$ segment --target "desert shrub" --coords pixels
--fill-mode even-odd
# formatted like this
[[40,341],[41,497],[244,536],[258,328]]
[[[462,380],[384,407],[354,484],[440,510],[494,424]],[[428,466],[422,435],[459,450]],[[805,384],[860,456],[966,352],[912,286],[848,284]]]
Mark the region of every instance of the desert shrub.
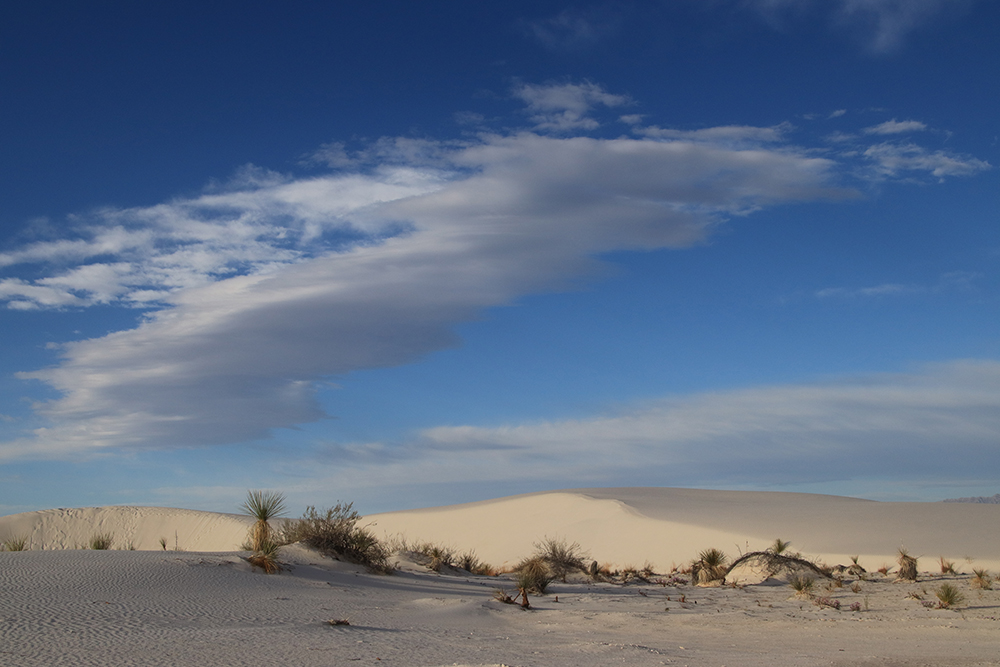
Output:
[[515,570],[515,579],[517,587],[524,591],[540,594],[544,594],[548,586],[554,578],[546,561],[541,556],[534,556],[519,563]]
[[28,543],[28,536],[15,536],[7,539],[0,546],[4,550],[13,552],[14,551],[23,551],[27,549]]
[[393,570],[388,561],[391,552],[366,528],[357,525],[361,517],[353,508],[353,503],[339,503],[320,514],[314,506],[308,506],[301,519],[285,522],[277,537],[277,542],[284,544],[300,541],[328,555],[341,558],[362,565],[375,572],[388,573]]
[[93,550],[110,550],[114,541],[114,534],[110,532],[107,533],[99,533],[92,536],[89,542],[89,548]]
[[251,565],[262,568],[266,574],[272,574],[280,572],[282,568],[277,560],[280,548],[278,544],[272,541],[268,541],[258,546],[261,547],[246,559]]
[[974,568],[973,571],[974,575],[970,582],[972,587],[983,590],[990,590],[992,587],[992,578],[988,573],[986,569],[978,568]]
[[790,579],[789,584],[796,592],[796,594],[806,596],[811,595],[814,588],[814,579],[804,575],[796,575]]
[[827,607],[839,610],[841,606],[840,600],[827,597],[819,597],[814,600],[814,604],[815,604],[819,607]]
[[258,552],[268,543],[275,542],[269,520],[285,515],[284,495],[278,492],[272,492],[257,490],[249,490],[245,501],[240,507],[241,512],[258,520],[250,528],[247,545],[251,551]]
[[705,584],[724,579],[727,573],[726,563],[728,559],[726,555],[720,550],[713,548],[704,550],[700,553],[698,558],[692,565],[692,576],[698,584]]
[[860,583],[858,582],[854,582],[850,587],[852,592],[856,594],[861,592],[862,588]]
[[956,574],[953,562],[947,560],[942,556],[939,557],[940,569],[942,574]]
[[585,554],[577,542],[570,543],[563,539],[545,537],[542,541],[535,544],[535,552],[534,557],[539,558],[547,565],[552,576],[565,581],[567,574],[573,571],[587,572],[584,562]]
[[460,554],[455,563],[456,566],[473,574],[487,576],[495,576],[496,570],[494,567],[480,560],[473,549]]
[[899,571],[897,575],[897,579],[913,581],[917,581],[917,558],[910,555],[906,549],[900,548],[897,561],[900,567]]
[[877,572],[884,576],[886,576],[889,572],[891,568],[888,565],[884,564],[879,568],[878,568]]
[[944,609],[950,608],[961,605],[964,601],[964,596],[957,587],[949,583],[943,583],[935,593],[939,601],[938,607]]
[[850,611],[855,612],[859,612],[861,609],[861,603],[859,602],[852,602],[849,607]]

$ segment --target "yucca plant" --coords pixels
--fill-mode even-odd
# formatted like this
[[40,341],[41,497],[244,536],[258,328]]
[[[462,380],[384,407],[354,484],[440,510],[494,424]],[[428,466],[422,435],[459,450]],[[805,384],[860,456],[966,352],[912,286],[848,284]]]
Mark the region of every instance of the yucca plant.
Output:
[[769,549],[772,553],[777,554],[781,554],[786,551],[791,544],[789,541],[784,541],[778,537]]
[[946,609],[961,605],[964,601],[964,596],[957,587],[949,583],[945,583],[935,592],[939,600],[938,608]]
[[516,577],[516,584],[519,590],[540,594],[544,594],[553,577],[547,564],[544,559],[538,556],[534,556],[520,563],[515,571]]
[[250,528],[248,545],[253,552],[261,552],[267,543],[275,543],[272,533],[272,529],[268,522],[272,519],[282,516],[286,513],[284,495],[279,492],[274,492],[258,490],[249,490],[245,501],[240,508],[243,513],[257,519],[256,523]]
[[992,578],[988,573],[986,569],[980,568],[973,568],[973,573],[974,575],[970,582],[973,588],[977,588],[983,590],[990,590],[992,587]]
[[700,585],[724,579],[727,572],[726,566],[727,556],[719,549],[712,548],[704,550],[700,553],[698,558],[692,566],[692,574]]

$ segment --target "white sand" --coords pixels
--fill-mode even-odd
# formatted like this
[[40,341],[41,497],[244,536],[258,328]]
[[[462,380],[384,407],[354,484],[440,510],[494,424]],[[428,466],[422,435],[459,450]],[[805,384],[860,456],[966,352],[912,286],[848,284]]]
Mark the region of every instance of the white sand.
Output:
[[935,560],[941,555],[970,571],[966,557],[982,567],[1000,569],[1000,505],[945,503],[887,503],[816,494],[722,491],[663,488],[622,488],[618,489],[588,489],[532,494],[454,506],[373,515],[365,518],[380,536],[402,535],[411,540],[427,540],[459,549],[474,549],[483,560],[499,565],[513,563],[532,552],[534,543],[546,536],[578,542],[597,562],[641,566],[648,561],[661,571],[692,560],[700,550],[714,546],[732,556],[768,547],[777,537],[791,542],[793,549],[831,564],[846,563],[855,554],[871,569],[894,562],[901,545],[913,555]]
[[[37,551],[0,553],[0,665],[35,667],[63,665],[217,666],[290,664],[304,667],[355,664],[433,667],[448,665],[572,666],[627,665],[1000,665],[1000,591],[971,589],[968,576],[922,574],[918,583],[893,583],[891,576],[826,589],[817,584],[817,594],[841,601],[840,611],[795,598],[789,586],[699,588],[686,583],[553,583],[548,595],[533,597],[530,612],[492,599],[495,587],[512,588],[509,578],[440,575],[411,565],[393,576],[376,576],[293,545],[282,552],[289,569],[275,576],[255,571],[231,548],[244,540],[248,519],[239,516],[150,508],[100,508],[52,511],[0,517],[0,539],[30,531]],[[935,568],[937,552],[957,560],[967,553],[996,571],[999,507],[940,504],[890,504],[795,494],[742,494],[664,489],[617,489],[537,494],[463,506],[378,515],[378,529],[473,548],[490,560],[513,560],[530,552],[532,542],[547,534],[578,540],[599,559],[623,563],[688,561],[702,548],[743,541],[758,549],[780,536],[808,555],[860,554],[870,570],[891,557],[900,539],[921,559],[921,570]],[[64,549],[86,542],[96,530],[111,532],[147,551],[97,551]],[[968,599],[957,611],[933,608],[935,590],[945,581],[957,585]],[[158,540],[175,532],[182,551],[161,551]],[[224,545],[215,553],[193,551],[206,543]],[[329,619],[347,619],[351,625],[330,627]]]

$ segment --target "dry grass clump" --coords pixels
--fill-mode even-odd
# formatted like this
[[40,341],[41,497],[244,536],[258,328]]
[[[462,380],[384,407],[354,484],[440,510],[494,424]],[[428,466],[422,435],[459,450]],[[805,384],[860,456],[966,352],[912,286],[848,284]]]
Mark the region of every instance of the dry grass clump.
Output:
[[89,542],[89,548],[93,550],[107,550],[111,549],[114,542],[114,534],[110,532],[105,533],[99,533],[92,536]]
[[954,563],[946,560],[943,556],[939,556],[940,569],[942,574],[957,574],[954,567]]
[[973,568],[973,577],[970,581],[970,585],[974,588],[982,590],[991,590],[993,580],[985,568]]
[[910,555],[906,549],[900,547],[897,561],[900,567],[897,577],[898,580],[917,581],[917,558]]
[[0,550],[11,551],[22,551],[27,550],[29,537],[25,535],[26,536],[15,536],[7,538],[0,546]]
[[790,579],[789,584],[796,592],[796,596],[803,597],[812,597],[815,582],[813,578],[803,575],[796,575]]
[[587,572],[588,568],[584,563],[586,554],[577,542],[570,543],[564,539],[545,537],[541,542],[535,543],[535,553],[533,558],[541,559],[549,569],[552,577],[557,578],[565,582],[567,574],[574,571]]
[[518,588],[522,593],[529,592],[540,594],[544,594],[548,586],[554,579],[549,565],[543,557],[536,555],[521,562],[515,569],[515,581]]
[[480,560],[473,549],[460,554],[455,563],[456,566],[472,574],[484,576],[497,576],[497,569],[493,566]]
[[267,574],[274,574],[279,572],[283,569],[277,559],[279,554],[280,546],[274,542],[268,541],[261,545],[247,560],[253,566],[259,567]]
[[390,573],[393,569],[389,562],[390,550],[383,544],[367,529],[356,525],[361,518],[359,514],[353,510],[353,503],[339,503],[333,507],[319,513],[314,506],[308,506],[301,519],[291,521],[286,521],[282,527],[277,541],[283,544],[302,542],[328,555],[362,565],[376,573]]
[[965,600],[964,596],[957,587],[949,583],[943,583],[935,593],[939,601],[937,606],[942,609],[947,609],[961,605]]
[[703,551],[699,554],[698,559],[692,563],[692,578],[700,585],[704,585],[723,580],[728,572],[726,565],[728,558],[720,549],[711,548]]

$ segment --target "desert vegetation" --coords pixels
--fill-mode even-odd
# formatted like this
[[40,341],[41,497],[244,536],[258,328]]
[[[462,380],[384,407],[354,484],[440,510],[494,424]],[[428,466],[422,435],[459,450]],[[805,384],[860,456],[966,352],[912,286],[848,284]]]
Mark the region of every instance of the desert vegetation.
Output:
[[697,559],[692,563],[691,570],[692,576],[695,582],[700,585],[704,585],[722,581],[725,577],[728,571],[726,565],[728,558],[725,553],[718,549],[714,548],[709,548],[700,552]]
[[333,507],[319,512],[314,506],[309,506],[301,518],[284,522],[276,538],[278,544],[301,542],[329,556],[362,565],[375,573],[389,573],[393,569],[389,561],[390,549],[380,541],[367,528],[358,525],[361,517],[353,508],[353,503],[338,503]]
[[110,550],[113,545],[115,537],[113,533],[109,532],[97,533],[90,538],[89,544],[89,548],[93,550]]
[[22,536],[14,536],[6,538],[0,545],[0,550],[15,552],[16,551],[22,551],[27,550],[29,540],[27,535]]
[[900,580],[916,581],[918,574],[917,567],[918,559],[910,555],[905,548],[900,548],[898,552],[898,557],[897,562],[900,568],[896,578]]

